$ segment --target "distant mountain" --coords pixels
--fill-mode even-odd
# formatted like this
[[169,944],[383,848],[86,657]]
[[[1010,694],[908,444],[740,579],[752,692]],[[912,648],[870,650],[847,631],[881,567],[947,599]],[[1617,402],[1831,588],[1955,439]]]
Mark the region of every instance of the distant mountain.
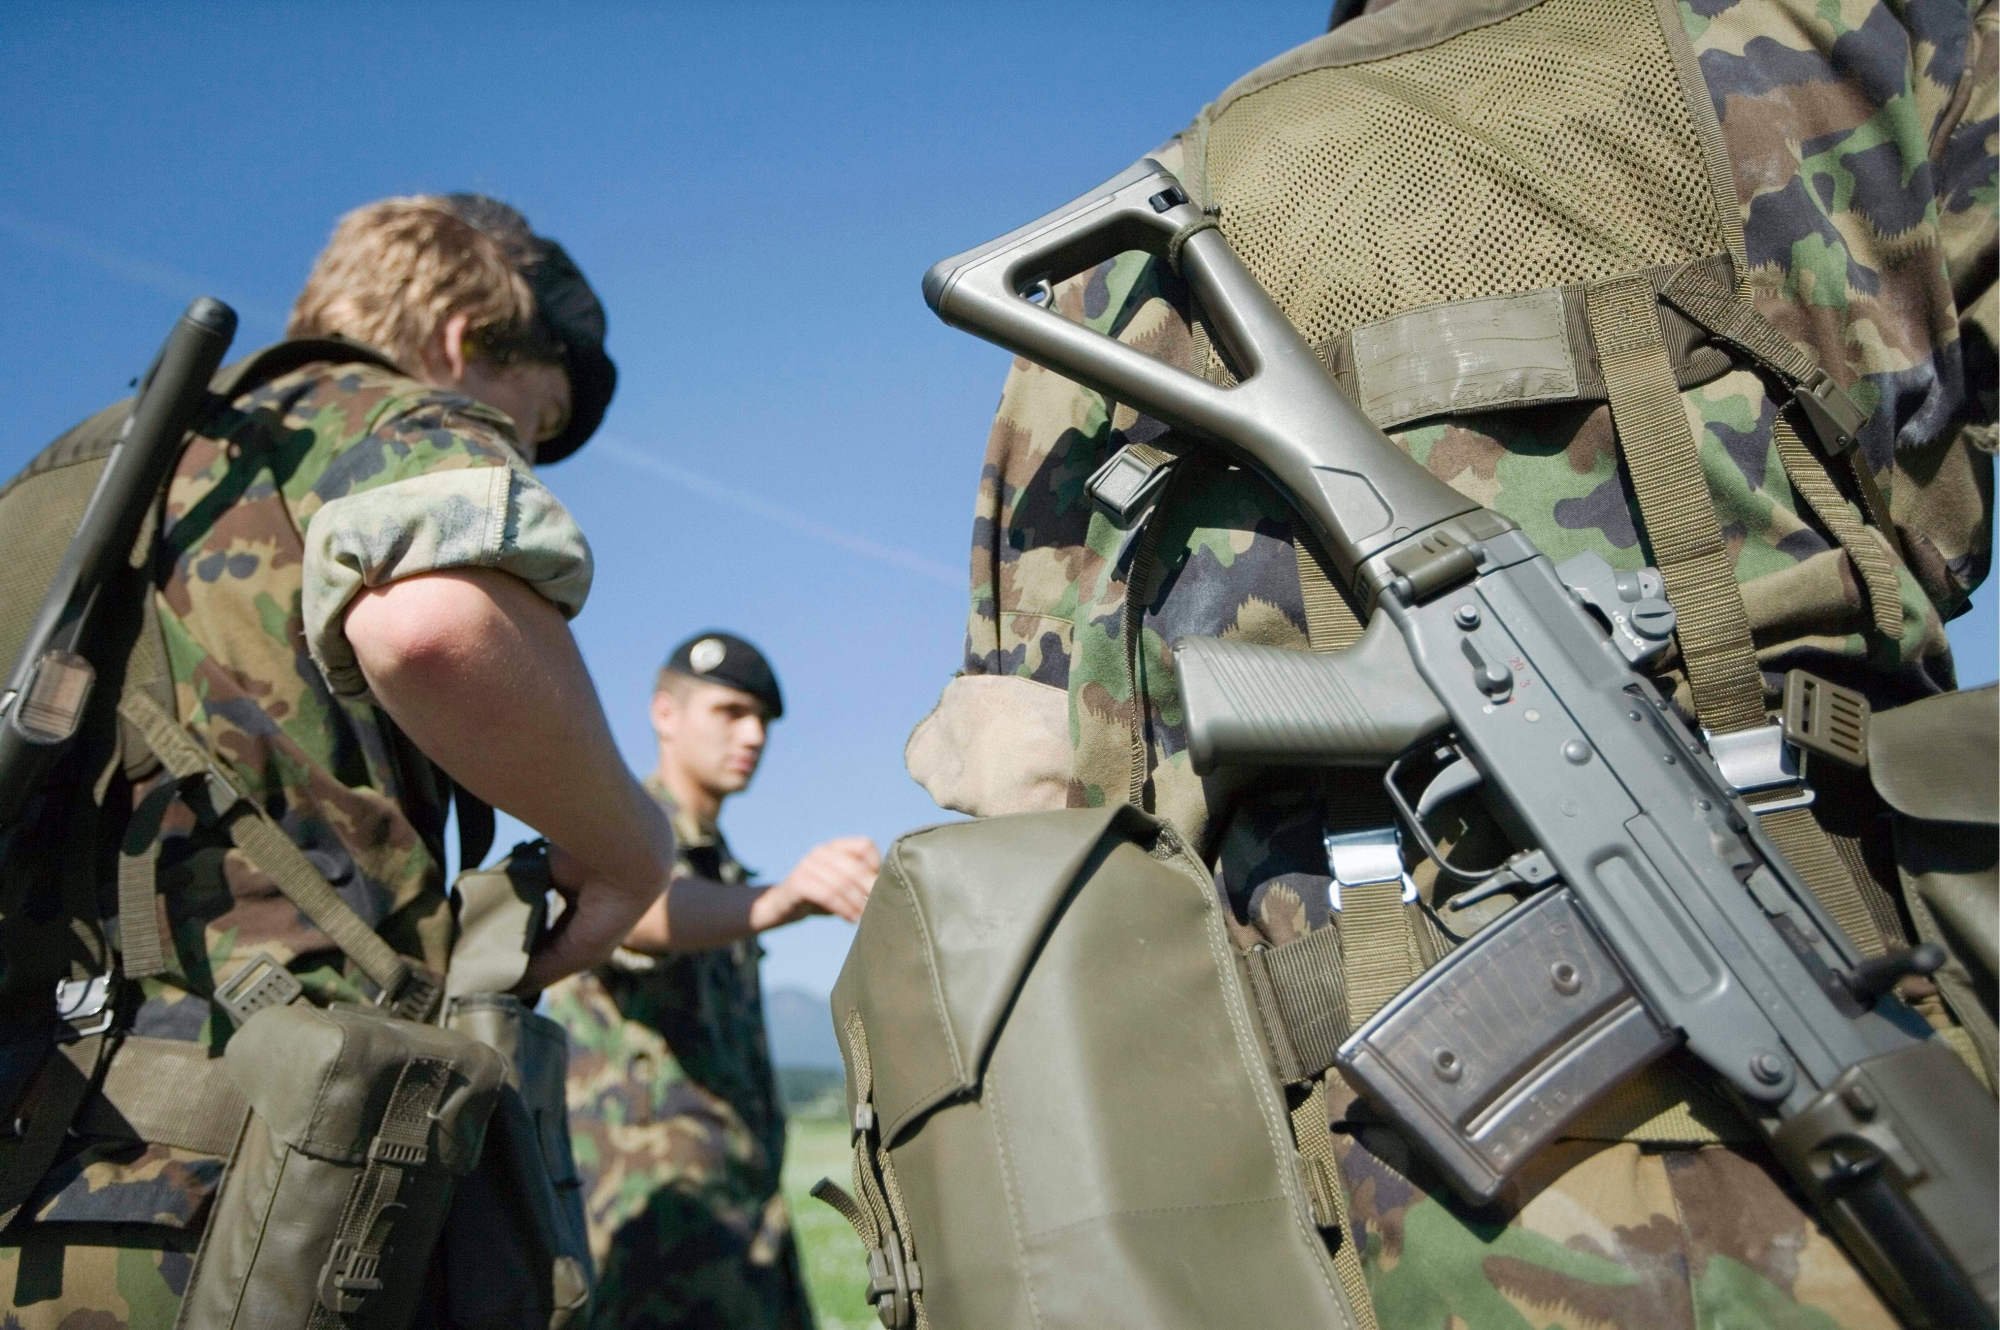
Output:
[[827,999],[795,988],[768,990],[764,996],[764,1008],[773,1062],[778,1068],[822,1068],[838,1071],[843,1065]]

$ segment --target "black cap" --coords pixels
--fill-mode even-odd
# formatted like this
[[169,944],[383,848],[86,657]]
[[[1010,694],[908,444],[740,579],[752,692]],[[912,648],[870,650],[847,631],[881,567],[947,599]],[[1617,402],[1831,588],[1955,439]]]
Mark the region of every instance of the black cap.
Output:
[[607,325],[604,309],[578,267],[557,242],[532,233],[524,216],[512,207],[483,195],[459,193],[447,197],[460,218],[496,239],[515,261],[534,294],[538,318],[552,337],[563,346],[564,366],[572,387],[571,418],[562,433],[540,444],[536,450],[536,465],[556,463],[579,449],[598,428],[616,388],[617,368],[604,349]]
[[781,717],[784,709],[781,691],[771,666],[758,648],[741,638],[725,632],[709,631],[690,638],[675,649],[666,664],[667,669],[699,679],[724,685],[751,695],[766,704],[771,720]]

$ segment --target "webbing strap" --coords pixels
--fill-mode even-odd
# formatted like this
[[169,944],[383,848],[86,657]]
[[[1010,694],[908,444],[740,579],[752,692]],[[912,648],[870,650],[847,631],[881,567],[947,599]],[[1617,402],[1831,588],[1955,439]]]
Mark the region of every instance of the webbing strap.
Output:
[[[1730,733],[1769,723],[1746,612],[1660,333],[1650,281],[1642,275],[1597,283],[1589,288],[1589,318],[1599,347],[1614,423],[1658,567],[1679,620],[1677,634],[1699,718],[1710,733]],[[1867,955],[1880,955],[1884,944],[1855,882],[1808,811],[1797,809],[1762,816],[1763,826],[1825,906]],[[1706,312],[1734,318],[1732,337],[1761,337],[1731,301],[1727,310]],[[1770,355],[1787,355],[1795,369],[1805,354],[1774,332]],[[1678,291],[1676,302],[1695,298]]]
[[104,1035],[93,1035],[59,1046],[45,1057],[19,1109],[15,1128],[20,1133],[0,1177],[0,1230],[10,1224],[55,1159],[79,1108],[102,1071],[102,1056],[109,1042]]
[[[1886,952],[1885,940],[1859,888],[1826,834],[1807,808],[1795,808],[1759,815],[1760,824],[1811,888],[1823,906],[1866,956],[1880,956]],[[1754,812],[1756,800],[1749,801]]]
[[170,782],[153,789],[133,811],[126,828],[118,865],[118,909],[121,963],[126,978],[136,980],[155,976],[167,970],[167,960],[157,905],[158,834],[163,817],[179,792]]
[[1678,619],[1677,635],[1697,710],[1704,725],[1714,733],[1728,733],[1767,723],[1762,685],[1743,601],[1660,331],[1652,282],[1642,273],[1592,284],[1588,289],[1588,317],[1598,349],[1619,445],[1627,464],[1653,555]]
[[210,761],[206,753],[186,729],[143,692],[129,692],[120,700],[119,713],[136,726],[165,767],[180,781],[203,777],[209,781],[217,816],[225,818],[232,842],[300,909],[313,920],[402,1013],[405,1006],[435,1005],[414,991],[426,985],[380,936],[345,902],[286,833],[261,807],[243,797]]
[[[1842,412],[1852,413],[1846,423],[1857,428],[1862,415],[1845,393],[1824,376],[1817,355],[1785,336],[1747,301],[1739,299],[1704,265],[1688,265],[1660,292],[1663,299],[1779,377],[1796,394],[1813,394],[1819,403],[1837,398]],[[1834,484],[1826,464],[1812,454],[1791,423],[1790,410],[1780,406],[1773,438],[1789,480],[1846,552],[1865,586],[1876,632],[1890,642],[1900,638],[1903,628],[1900,588],[1889,551],[1867,534],[1864,525]],[[1843,454],[1869,516],[1899,558],[1896,529],[1886,499],[1861,451],[1823,433],[1820,440],[1830,454]],[[1805,396],[1799,396],[1793,409],[1804,410]]]
[[879,1141],[872,1097],[872,1070],[865,1028],[858,1012],[850,1012],[843,1026],[855,1101],[852,1125],[854,1194],[850,1196],[826,1179],[813,1191],[847,1218],[868,1250],[870,1281],[868,1293],[886,1330],[931,1330],[922,1292],[922,1280],[907,1212],[887,1146]]
[[452,1065],[448,1060],[414,1057],[403,1065],[384,1111],[381,1125],[367,1152],[367,1162],[352,1186],[319,1281],[317,1304],[310,1325],[342,1326],[338,1317],[360,1311],[369,1295],[383,1288],[380,1268],[395,1221],[405,1207],[397,1201],[408,1169],[422,1166],[429,1158],[430,1127],[452,1079]]
[[1346,995],[1349,1018],[1358,1026],[1366,1022],[1386,1003],[1416,979],[1426,967],[1416,941],[1418,905],[1404,903],[1399,881],[1344,888],[1339,927],[1348,982]]
[[1319,1227],[1337,1229],[1338,1239],[1331,1254],[1338,1282],[1353,1314],[1356,1330],[1377,1330],[1378,1325],[1364,1275],[1354,1229],[1330,1131],[1330,1113],[1324,1077],[1314,1079],[1311,1092],[1291,1113],[1294,1136],[1301,1159],[1314,1220]]
[[1751,1121],[1674,1070],[1671,1058],[1648,1065],[1600,1094],[1561,1132],[1564,1139],[1630,1141],[1646,1144],[1687,1146],[1712,1143],[1747,1144],[1763,1138]]
[[127,1036],[111,1060],[98,1093],[89,1097],[76,1116],[75,1129],[82,1135],[130,1138],[225,1157],[232,1153],[249,1105],[226,1072],[224,1062],[199,1044],[183,1040]]
[[[1773,425],[1773,439],[1779,458],[1793,486],[1838,542],[1861,578],[1876,633],[1889,643],[1900,640],[1905,626],[1900,585],[1890,553],[1872,534],[1794,429],[1787,411],[1781,410]],[[1868,473],[1866,463],[1856,460],[1856,474]]]
[[1310,646],[1316,653],[1344,649],[1358,641],[1363,631],[1363,625],[1333,580],[1323,556],[1301,517],[1294,520],[1294,546]]
[[[1150,762],[1146,733],[1147,705],[1141,679],[1140,661],[1143,649],[1144,612],[1151,595],[1151,584],[1157,558],[1161,512],[1184,468],[1177,466],[1164,484],[1159,496],[1144,521],[1128,569],[1122,628],[1130,713],[1130,757],[1127,802],[1136,808],[1145,809],[1144,797]],[[1159,452],[1150,445],[1137,445],[1135,449]]]
[[1277,1076],[1288,1084],[1316,1077],[1332,1064],[1341,1042],[1351,1031],[1347,1007],[1347,983],[1340,930],[1320,927],[1281,947],[1257,949],[1240,954],[1248,987],[1264,1030]]

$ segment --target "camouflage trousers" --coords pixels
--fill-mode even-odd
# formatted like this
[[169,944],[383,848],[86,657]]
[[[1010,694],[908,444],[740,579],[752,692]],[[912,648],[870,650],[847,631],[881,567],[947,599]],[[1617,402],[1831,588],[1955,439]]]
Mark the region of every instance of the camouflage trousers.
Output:
[[[1893,1330],[1898,1323],[1831,1238],[1807,1215],[1771,1164],[1730,1148],[1658,1149],[1627,1142],[1563,1140],[1543,1150],[1493,1206],[1474,1211],[1457,1200],[1388,1128],[1364,1126],[1336,1134],[1335,1140],[1369,1289],[1382,1330]],[[1336,1120],[1348,1105],[1335,1101]]]
[[0,1330],[172,1330],[201,1232],[148,1225],[37,1224],[21,1232],[0,1233],[0,1272],[0,1289],[7,1297],[0,1307]]
[[599,1275],[588,1322],[593,1327],[698,1327],[717,1330],[809,1330],[813,1322],[784,1200],[777,1192],[778,1167],[729,1103],[690,1079],[656,1030],[622,1015],[596,975],[585,972],[551,989],[548,1010],[571,1037],[567,1089],[574,1154],[581,1179],[592,1254]]

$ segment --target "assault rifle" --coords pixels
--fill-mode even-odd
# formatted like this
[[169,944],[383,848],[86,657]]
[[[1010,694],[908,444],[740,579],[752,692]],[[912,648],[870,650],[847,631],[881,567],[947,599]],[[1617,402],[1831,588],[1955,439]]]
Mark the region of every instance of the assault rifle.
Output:
[[180,316],[143,378],[120,437],[111,452],[0,696],[0,834],[14,829],[79,730],[99,668],[83,654],[98,593],[127,560],[167,474],[208,401],[208,386],[234,336],[238,316],[224,303],[201,296]]
[[[1856,1260],[1913,1325],[1994,1326],[1999,1237],[1994,1098],[1891,990],[1896,979],[1943,963],[1937,947],[1866,959],[1765,832],[1720,765],[1720,746],[1689,732],[1638,666],[1663,649],[1673,625],[1657,573],[1616,574],[1596,555],[1557,568],[1513,523],[1436,480],[1348,402],[1312,350],[1171,173],[1148,158],[1068,206],[928,271],[924,297],[939,317],[1247,462],[1277,486],[1310,524],[1367,620],[1357,644],[1322,655],[1206,639],[1182,641],[1175,656],[1196,772],[1227,764],[1379,768],[1405,830],[1474,893],[1511,890],[1527,897],[1407,988],[1341,1046],[1339,1068],[1474,1204],[1491,1200],[1507,1178],[1599,1094],[1682,1042],[1728,1087]],[[1237,385],[1222,388],[1075,323],[1053,310],[1053,284],[1130,250],[1166,256],[1180,271]],[[1502,866],[1473,875],[1444,863],[1423,819],[1443,799],[1476,790],[1520,847]],[[1143,505],[1152,476],[1120,454],[1093,480],[1101,501],[1131,513]],[[1397,778],[1414,761],[1435,772],[1414,808]],[[1394,826],[1373,850],[1400,857]]]

